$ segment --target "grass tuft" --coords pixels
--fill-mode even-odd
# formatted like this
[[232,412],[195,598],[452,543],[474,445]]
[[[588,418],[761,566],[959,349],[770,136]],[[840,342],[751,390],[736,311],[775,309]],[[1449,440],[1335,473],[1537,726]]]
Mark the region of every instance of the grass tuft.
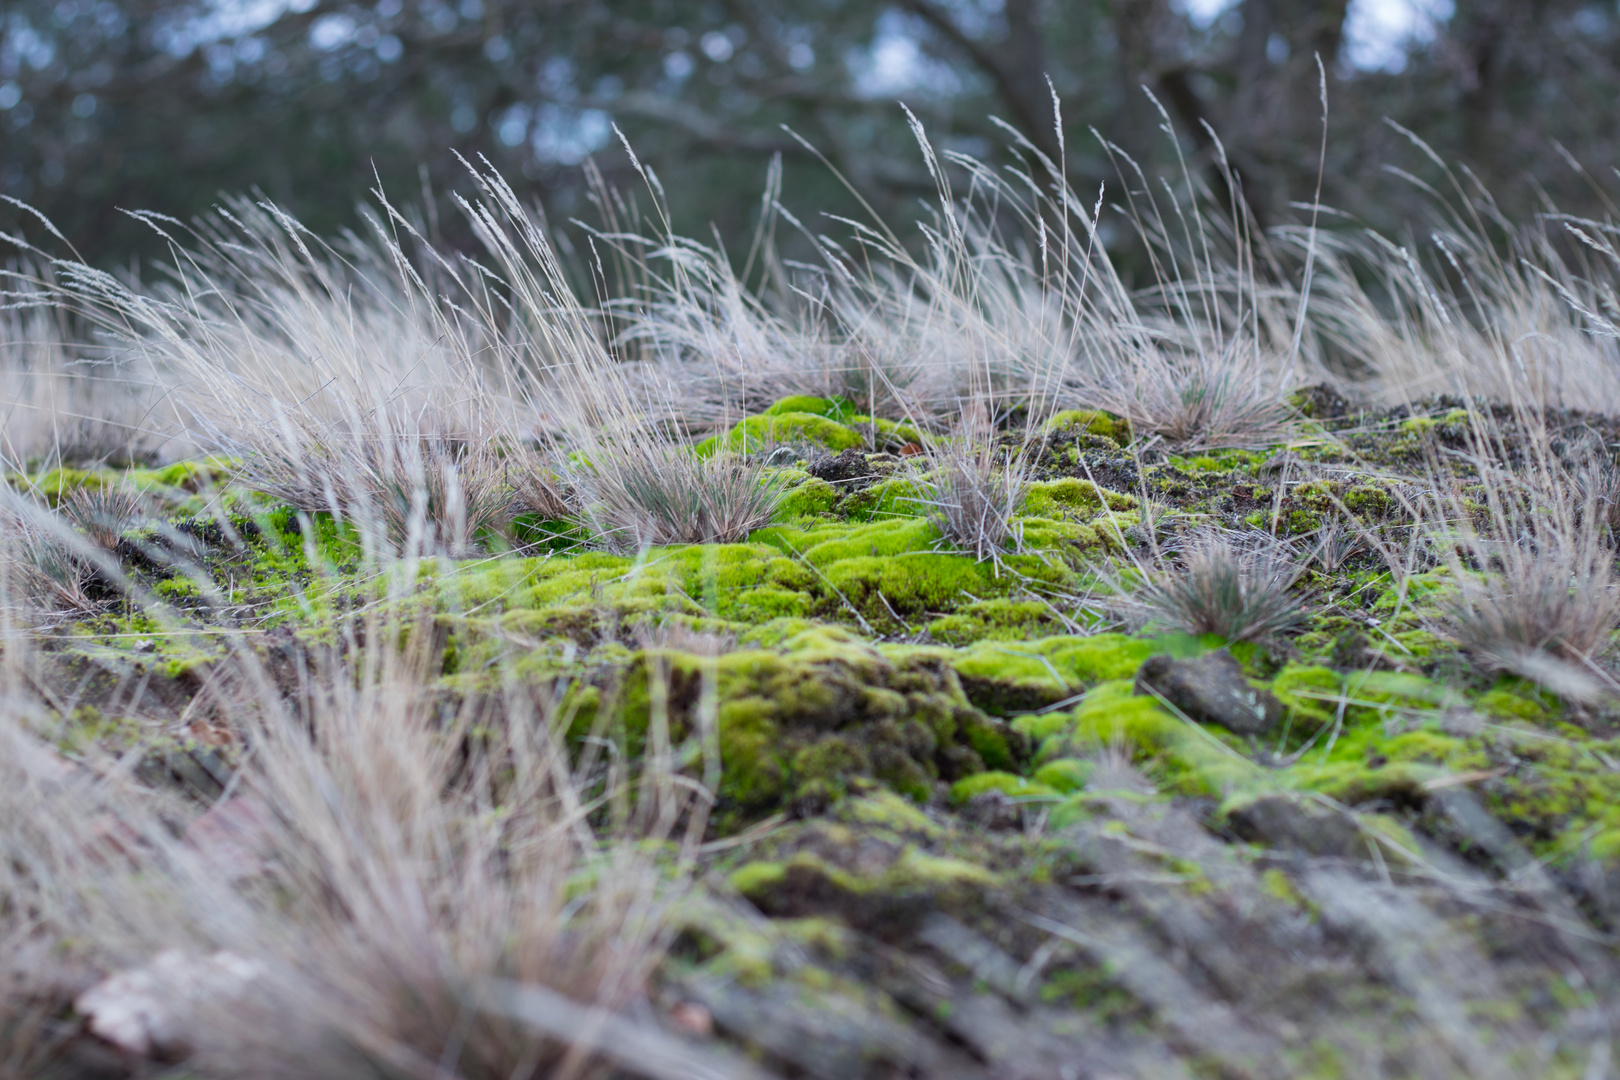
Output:
[[1130,604],[1155,623],[1191,634],[1216,634],[1231,642],[1261,640],[1299,627],[1306,619],[1301,604],[1289,591],[1305,571],[1289,545],[1263,533],[1206,532],[1191,539],[1179,553],[1179,567],[1152,573],[1130,591]]
[[[94,524],[91,543],[76,533],[56,514],[0,489],[0,593],[0,600],[40,613],[93,613],[104,608],[108,593],[97,563],[118,543],[113,521]],[[101,542],[110,540],[111,546],[103,547]]]
[[1015,520],[1022,508],[1030,480],[1027,457],[996,447],[995,431],[981,410],[967,410],[954,437],[932,441],[927,452],[929,471],[919,482],[928,516],[949,543],[980,561],[998,563],[1011,541],[1016,541]]
[[1463,574],[1447,607],[1447,623],[1454,637],[1486,670],[1504,670],[1548,684],[1551,689],[1568,690],[1576,699],[1592,697],[1592,662],[1607,650],[1613,630],[1620,621],[1620,583],[1615,574],[1612,557],[1561,547],[1529,552],[1514,546],[1499,549],[1491,560],[1498,568],[1484,574]]
[[584,517],[605,544],[623,550],[638,550],[651,545],[733,543],[744,540],[751,531],[769,524],[786,493],[785,482],[748,457],[722,452],[703,459],[685,449],[643,441],[634,441],[603,448],[587,463],[576,467],[575,480],[585,499]]
[[92,545],[104,552],[111,553],[117,549],[124,533],[144,520],[146,512],[145,499],[137,492],[123,487],[82,487],[73,492],[61,505],[61,514],[86,537]]
[[[1572,700],[1591,701],[1618,687],[1598,664],[1620,619],[1620,577],[1615,572],[1614,480],[1600,448],[1577,447],[1573,463],[1562,456],[1539,408],[1519,403],[1499,417],[1485,410],[1470,409],[1467,424],[1469,450],[1461,456],[1479,478],[1471,500],[1451,484],[1430,483],[1423,511],[1423,533],[1457,587],[1448,600],[1441,628],[1463,646],[1483,671],[1508,671],[1535,681]],[[1510,443],[1522,462],[1517,469],[1501,463]]]

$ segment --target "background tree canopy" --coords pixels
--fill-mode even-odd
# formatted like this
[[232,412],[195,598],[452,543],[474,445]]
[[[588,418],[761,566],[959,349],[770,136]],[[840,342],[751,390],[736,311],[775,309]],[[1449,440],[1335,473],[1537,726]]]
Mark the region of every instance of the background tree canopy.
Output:
[[[453,154],[484,155],[557,219],[582,212],[583,158],[593,154],[612,184],[633,179],[613,123],[662,179],[677,228],[702,232],[711,221],[730,244],[747,233],[770,156],[784,155],[786,203],[812,211],[853,208],[831,171],[783,128],[802,134],[885,214],[905,213],[931,184],[895,101],[905,101],[941,146],[981,155],[1006,153],[999,116],[1055,158],[1060,152],[1047,76],[1062,105],[1065,162],[1081,191],[1120,181],[1098,132],[1150,169],[1175,154],[1148,88],[1170,117],[1196,172],[1213,177],[1217,134],[1261,223],[1283,220],[1315,191],[1321,122],[1314,54],[1326,61],[1331,109],[1324,201],[1376,227],[1398,227],[1421,195],[1379,171],[1387,164],[1432,169],[1385,116],[1422,137],[1445,159],[1468,164],[1503,203],[1522,214],[1545,195],[1570,211],[1602,208],[1596,183],[1616,162],[1620,11],[1612,0],[1468,0],[1427,10],[1403,0],[713,0],[8,0],[0,17],[0,191],[45,213],[91,262],[121,262],[152,246],[151,232],[119,211],[144,208],[188,219],[227,193],[259,189],[322,233],[352,222],[353,207],[378,180],[396,201],[419,201],[431,189],[447,241],[461,227],[445,196],[464,176]],[[7,203],[0,228],[41,236],[39,222]]]

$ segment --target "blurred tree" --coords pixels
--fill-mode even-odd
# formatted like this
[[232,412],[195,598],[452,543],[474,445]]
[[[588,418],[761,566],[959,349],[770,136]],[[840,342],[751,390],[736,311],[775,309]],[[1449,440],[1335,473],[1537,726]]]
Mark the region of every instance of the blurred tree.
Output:
[[[580,160],[597,154],[613,184],[636,183],[610,125],[618,123],[642,160],[657,168],[678,227],[693,232],[711,221],[728,240],[746,233],[769,155],[786,156],[788,203],[818,210],[852,210],[835,177],[782,127],[802,133],[884,214],[906,213],[931,185],[894,99],[904,99],[944,147],[985,155],[1007,141],[989,117],[1001,116],[1056,159],[1052,91],[1062,100],[1067,168],[1081,186],[1120,182],[1094,127],[1150,168],[1174,161],[1150,89],[1207,176],[1220,140],[1259,219],[1277,222],[1314,189],[1320,122],[1315,54],[1327,63],[1332,109],[1327,199],[1387,227],[1409,208],[1375,172],[1382,162],[1418,160],[1380,120],[1386,114],[1427,138],[1444,157],[1465,159],[1508,200],[1534,194],[1523,174],[1532,167],[1559,201],[1583,209],[1595,198],[1582,177],[1545,166],[1558,139],[1597,173],[1615,163],[1620,11],[1588,0],[1458,0],[1457,10],[1424,17],[1417,0],[890,0],[372,0],[9,0],[0,11],[0,192],[38,207],[93,261],[116,261],[154,246],[149,233],[117,210],[143,207],[185,218],[209,206],[220,192],[259,188],[323,233],[353,221],[351,207],[378,179],[396,200],[415,201],[432,189],[434,218],[451,243],[467,239],[444,193],[462,182],[453,154],[483,154],[559,217],[582,212]],[[1409,17],[1373,56],[1359,26],[1394,12]],[[42,232],[24,210],[0,209],[0,228]]]

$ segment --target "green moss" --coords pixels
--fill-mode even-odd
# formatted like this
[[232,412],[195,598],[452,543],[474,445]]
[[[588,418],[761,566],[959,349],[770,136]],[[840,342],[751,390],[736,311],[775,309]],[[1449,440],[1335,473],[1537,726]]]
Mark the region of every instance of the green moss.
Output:
[[960,806],[981,795],[995,791],[1012,798],[1055,799],[1061,793],[1048,785],[1009,773],[1000,771],[988,771],[957,781],[951,788],[950,797],[953,804]]
[[814,413],[784,412],[747,418],[741,421],[722,439],[713,444],[700,444],[699,456],[708,456],[722,448],[738,452],[753,453],[772,446],[790,443],[812,443],[836,452],[861,446],[863,441],[859,434],[839,422]]
[[[1123,551],[1118,532],[1109,524],[1085,524],[1072,521],[1025,517],[1018,520],[1017,529],[1022,548],[1025,552],[1038,553],[1036,557],[1056,555],[1061,559],[1072,559],[1079,549],[1086,549],[1089,555]],[[1004,564],[1018,561],[1018,557],[1003,557]]]
[[998,875],[986,867],[955,857],[928,854],[914,845],[908,848],[885,876],[882,886],[938,888],[942,886],[961,885],[996,887],[1001,883]]
[[913,803],[891,792],[882,789],[846,800],[836,812],[839,820],[862,826],[878,827],[895,836],[937,840],[945,831]]
[[1510,676],[1502,676],[1493,688],[1480,696],[1474,705],[1477,710],[1495,718],[1539,723],[1548,720],[1554,713],[1557,706],[1556,698],[1527,681]]
[[195,599],[204,596],[205,592],[198,582],[186,575],[178,575],[156,582],[152,587],[152,591],[159,596],[169,599]]
[[1024,512],[1032,516],[1059,517],[1073,513],[1093,513],[1100,510],[1129,511],[1137,507],[1136,497],[1107,490],[1091,481],[1071,477],[1055,480],[1030,483],[1026,491]]
[[969,714],[964,717],[960,727],[962,737],[987,767],[1002,769],[1011,769],[1017,766],[1016,757],[1003,729],[995,723],[977,715]]
[[823,917],[806,917],[793,919],[777,919],[772,921],[771,928],[783,937],[798,946],[810,949],[829,959],[838,960],[847,958],[854,943],[853,936],[847,927],[834,919]]
[[1131,441],[1132,435],[1129,421],[1100,410],[1086,409],[1062,410],[1055,414],[1046,422],[1045,430],[1050,434],[1068,431],[1077,431],[1108,439],[1118,447],[1123,447]]
[[811,518],[830,513],[843,497],[843,493],[831,484],[818,478],[807,478],[794,485],[786,494],[777,511],[777,519],[785,522],[805,518]]
[[1272,868],[1263,871],[1260,875],[1260,883],[1263,890],[1273,898],[1295,908],[1303,908],[1307,903],[1284,872],[1278,869]]
[[1070,827],[1091,820],[1094,816],[1093,804],[1083,791],[1069,796],[1050,809],[1047,815],[1047,828],[1055,833],[1059,833]]
[[1139,1001],[1119,984],[1118,978],[1102,966],[1063,967],[1046,977],[1040,988],[1040,998],[1045,1004],[1080,1012],[1092,1022],[1101,1024],[1120,1023],[1134,1018],[1139,1021],[1143,1008]]
[[952,663],[971,698],[987,711],[998,714],[1047,706],[1101,681],[1133,677],[1138,667],[1150,656],[1164,648],[1157,642],[1116,634],[1102,634],[1086,637],[1061,636],[1010,644],[985,640],[955,654]]
[[1036,758],[1042,763],[1068,757],[1090,758],[1109,747],[1122,747],[1155,778],[1161,790],[1184,794],[1223,795],[1268,783],[1263,772],[1245,757],[1237,745],[1223,741],[1217,733],[1170,715],[1151,698],[1135,695],[1128,679],[1105,682],[1087,694],[1070,715],[1070,724],[1044,738]]
[[637,559],[593,553],[564,558],[488,560],[444,569],[434,565],[424,569],[422,582],[431,587],[445,611],[475,613],[481,619],[532,635],[589,636],[644,617],[673,614],[708,615],[751,622],[806,615],[816,602],[812,591],[819,581],[814,572],[770,546],[755,544],[651,548]]
[[951,645],[967,645],[981,640],[1020,641],[1033,637],[1047,636],[1063,628],[1053,616],[1050,604],[1046,602],[998,598],[969,603],[953,614],[936,619],[927,624],[927,630],[934,640]]
[[1402,736],[1392,739],[1383,736],[1381,724],[1367,722],[1346,728],[1325,760],[1310,754],[1303,762],[1289,770],[1288,781],[1301,790],[1317,791],[1351,807],[1383,799],[1397,805],[1421,805],[1426,795],[1425,784],[1449,773],[1468,771],[1483,764],[1483,758],[1467,750],[1462,742],[1432,733],[1420,733],[1417,738]]
[[1340,485],[1332,481],[1323,479],[1315,479],[1296,485],[1290,493],[1292,499],[1302,504],[1309,509],[1319,513],[1334,510],[1337,505]]
[[739,893],[745,896],[757,896],[780,884],[786,876],[787,870],[785,863],[773,861],[756,861],[744,865],[733,871],[728,877],[728,883]]
[[1389,491],[1381,486],[1369,484],[1358,484],[1350,487],[1343,493],[1342,501],[1346,509],[1357,516],[1368,519],[1379,520],[1392,516],[1399,508],[1399,503]]
[[826,737],[798,751],[792,762],[792,771],[802,793],[813,787],[818,790],[824,790],[837,799],[842,797],[851,778],[872,773],[872,762],[865,748],[840,737]]
[[208,457],[200,460],[179,461],[155,470],[131,470],[127,478],[129,483],[138,488],[152,488],[169,489],[195,493],[225,483],[241,467],[237,459],[218,457]]
[[869,625],[893,626],[900,619],[920,618],[934,612],[947,611],[965,600],[1006,592],[1011,587],[1007,579],[996,580],[988,567],[965,557],[935,552],[909,552],[902,554],[848,558],[832,563],[822,572],[831,593],[820,602],[819,614],[835,617],[850,607],[859,612]]
[[1336,704],[1335,699],[1343,695],[1343,680],[1337,672],[1321,666],[1308,666],[1291,663],[1276,675],[1270,686],[1272,692],[1288,711],[1289,732],[1301,740],[1314,733],[1323,725],[1331,721]]
[[148,611],[138,609],[126,615],[105,615],[93,620],[77,622],[65,628],[61,646],[66,654],[87,659],[99,667],[114,671],[155,672],[169,679],[181,679],[205,670],[229,654],[222,635],[212,630],[188,625],[180,618],[159,608]]
[[762,861],[748,864],[733,871],[728,880],[742,895],[769,907],[776,891],[804,887],[841,892],[853,897],[872,896],[882,897],[886,903],[902,902],[906,896],[931,895],[961,887],[977,890],[996,887],[1001,881],[993,871],[964,859],[927,853],[915,845],[908,845],[899,857],[873,876],[863,876],[841,869],[813,853],[801,851],[784,861]]
[[1355,708],[1374,708],[1388,706],[1417,710],[1446,708],[1463,704],[1464,698],[1459,690],[1442,682],[1407,672],[1377,671],[1357,672],[1353,677],[1346,680],[1345,689],[1347,696],[1363,704],[1351,706]]
[[914,425],[876,417],[856,416],[849,422],[856,426],[870,429],[873,449],[886,452],[912,452],[926,444],[926,439]]
[[1009,721],[1013,729],[1038,746],[1053,736],[1072,730],[1072,717],[1069,713],[1057,711],[1048,711],[1039,713],[1029,713],[1017,716]]
[[1282,531],[1289,535],[1300,536],[1317,531],[1323,524],[1322,516],[1320,512],[1303,509],[1292,509],[1281,520]]
[[1588,843],[1587,850],[1591,857],[1602,862],[1612,864],[1620,863],[1620,829],[1611,829],[1597,833]]
[[878,557],[932,551],[942,540],[939,530],[930,522],[912,517],[879,521],[864,525],[831,524],[814,528],[774,527],[757,531],[752,537],[754,541],[770,544],[783,552],[821,569],[841,560],[866,556]]
[[[846,633],[819,625],[792,635],[786,625],[774,648],[738,648],[714,658],[665,649],[623,652],[616,660],[600,645],[593,653],[589,684],[576,683],[565,704],[571,738],[608,737],[634,761],[654,716],[668,718],[670,737],[677,745],[698,737],[697,709],[706,700],[716,711],[721,768],[717,821],[745,821],[791,804],[802,812],[821,812],[853,792],[869,791],[878,784],[918,802],[931,797],[935,783],[984,770],[987,761],[999,768],[1019,768],[1021,740],[971,707],[937,649],[895,646],[879,650]],[[547,661],[531,657],[523,662],[541,678]],[[463,656],[457,660],[463,669],[473,666]]]
[[11,474],[6,477],[7,483],[15,489],[42,499],[53,508],[79,490],[100,490],[117,485],[122,481],[119,474],[109,470],[88,470],[60,467],[45,472],[31,475],[25,474]]
[[1035,772],[1033,778],[1036,783],[1045,785],[1061,795],[1068,795],[1084,789],[1093,769],[1092,763],[1071,758],[1065,758],[1049,762]]
[[796,395],[781,399],[765,410],[763,416],[778,416],[796,414],[806,414],[820,416],[847,425],[858,417],[855,403],[844,397],[817,397],[805,395]]
[[870,521],[898,517],[920,517],[928,512],[927,493],[915,479],[904,477],[892,477],[862,490],[848,493],[839,509],[851,521]]
[[720,796],[745,809],[770,807],[780,801],[785,794],[787,770],[780,756],[775,753],[778,731],[775,721],[777,711],[768,699],[746,696],[727,701],[720,706],[718,717],[720,751],[723,768]]

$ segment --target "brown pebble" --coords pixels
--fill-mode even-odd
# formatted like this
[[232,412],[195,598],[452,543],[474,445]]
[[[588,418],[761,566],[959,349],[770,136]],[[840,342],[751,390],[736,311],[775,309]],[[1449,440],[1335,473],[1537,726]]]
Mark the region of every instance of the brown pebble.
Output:
[[682,1001],[673,1006],[668,1014],[673,1027],[687,1034],[703,1038],[711,1037],[714,1032],[713,1018],[708,1008],[698,1003]]

